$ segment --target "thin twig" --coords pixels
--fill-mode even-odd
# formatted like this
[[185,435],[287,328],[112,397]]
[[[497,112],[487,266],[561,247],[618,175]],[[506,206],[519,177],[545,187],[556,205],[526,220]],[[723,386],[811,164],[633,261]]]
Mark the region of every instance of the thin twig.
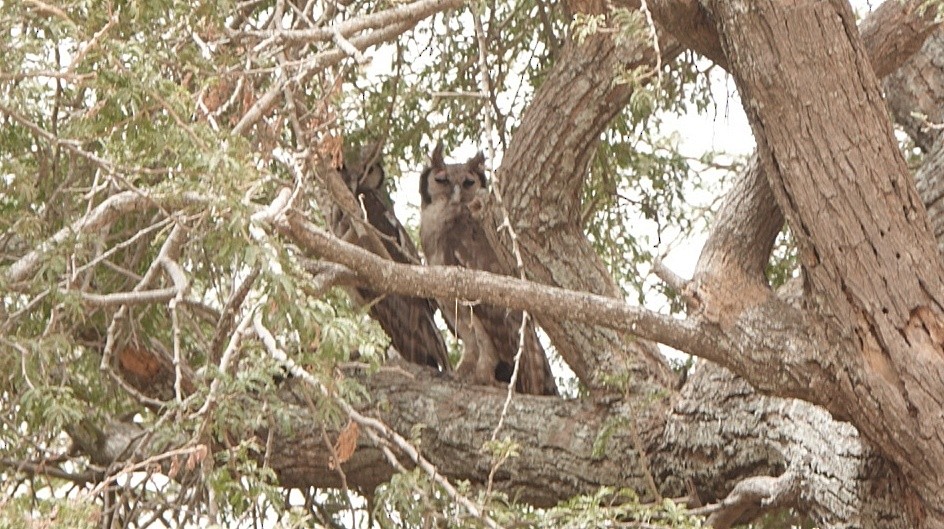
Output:
[[[348,54],[340,50],[328,50],[314,55],[303,62],[295,75],[275,81],[268,91],[256,101],[233,128],[232,133],[238,135],[248,131],[275,103],[278,97],[287,86],[300,85],[312,75],[342,61]],[[405,22],[392,26],[386,27],[349,40],[355,48],[361,50],[390,40],[412,28],[417,22]]]
[[183,391],[182,384],[183,380],[182,369],[182,359],[180,339],[180,327],[177,307],[183,300],[185,295],[189,288],[189,283],[183,270],[175,261],[162,257],[161,262],[174,284],[177,292],[173,299],[169,302],[169,309],[171,313],[172,322],[173,362],[175,377],[174,386],[176,403],[182,404],[183,400]]
[[[126,317],[129,311],[129,304],[123,304],[112,317],[106,332],[106,341],[101,360],[100,367],[104,371],[127,392],[133,395],[141,402],[151,406],[163,406],[162,402],[143,395],[129,384],[113,370],[112,361],[118,340],[118,332],[119,322]],[[141,292],[155,281],[159,272],[163,268],[165,260],[175,260],[178,256],[184,240],[185,231],[180,224],[175,224],[161,248],[156,259],[152,262],[144,276],[131,292]],[[133,192],[126,192],[139,201],[142,197]]]
[[174,299],[179,293],[177,288],[171,287],[158,289],[124,292],[119,292],[107,294],[97,294],[78,291],[66,291],[73,292],[79,295],[84,303],[97,307],[105,307],[127,305],[129,306],[168,302]]
[[35,476],[46,476],[69,481],[78,485],[85,485],[95,480],[97,476],[97,472],[89,471],[74,473],[64,471],[53,462],[47,461],[34,462],[26,461],[16,461],[4,458],[0,460],[0,467],[4,467]]
[[[499,420],[491,436],[492,441],[496,440],[505,420],[514,392],[520,369],[521,360],[526,344],[526,334],[528,330],[529,315],[527,311],[523,311],[521,324],[518,331],[519,335],[518,348],[514,357],[514,364],[512,374],[507,387],[507,393]],[[498,173],[491,170],[493,181],[491,189],[503,220],[500,229],[506,228],[512,241],[512,251],[516,260],[516,272],[522,280],[526,279],[523,259],[521,255],[516,232],[513,227],[499,189],[500,183]],[[492,89],[487,60],[487,44],[480,16],[473,7],[472,12],[473,21],[479,49],[479,67],[481,92],[488,97],[492,93]],[[489,105],[484,105],[484,114],[487,133],[488,164],[491,164],[496,155],[492,137],[495,127]]]
[[330,41],[335,39],[335,35],[339,34],[346,38],[365,30],[388,27],[405,23],[415,23],[445,10],[462,6],[463,0],[421,0],[410,4],[400,6],[348,20],[329,28],[318,27],[309,29],[254,30],[233,32],[235,36],[250,35],[264,38],[277,40],[309,43]]
[[103,492],[108,485],[114,482],[120,477],[146,468],[160,461],[185,455],[189,455],[206,451],[207,447],[201,444],[172,450],[148,458],[136,463],[128,464],[116,473],[110,475],[99,483],[99,484],[87,493],[87,497],[94,497]]
[[450,91],[435,91],[428,94],[434,98],[460,98],[464,97],[480,99],[489,99],[489,95],[484,93],[478,92]]
[[[231,366],[236,359],[240,343],[249,331],[249,327],[257,313],[258,309],[262,304],[261,300],[252,307],[248,309],[241,319],[231,337],[227,347],[223,352],[218,369],[220,374],[224,375],[228,373]],[[211,383],[205,402],[201,408],[197,411],[196,416],[205,415],[215,404],[221,382],[221,377],[216,377]]]
[[647,27],[650,33],[651,38],[656,55],[656,62],[655,69],[658,81],[657,86],[662,87],[662,54],[657,29],[650,10],[648,6],[647,0],[641,0],[640,10],[642,11],[645,16],[647,23]]
[[19,259],[7,269],[6,278],[9,283],[16,283],[26,280],[40,266],[45,255],[54,248],[62,244],[77,234],[97,230],[115,221],[121,216],[148,206],[162,207],[161,201],[168,205],[176,202],[180,205],[197,204],[205,204],[212,201],[208,198],[194,193],[185,193],[166,199],[150,194],[137,191],[123,191],[107,198],[90,212],[57,232],[34,249]]

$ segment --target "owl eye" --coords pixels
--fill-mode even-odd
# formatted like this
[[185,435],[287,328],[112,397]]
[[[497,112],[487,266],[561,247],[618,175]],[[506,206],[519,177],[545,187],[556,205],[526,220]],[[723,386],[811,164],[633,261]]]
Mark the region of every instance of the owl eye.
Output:
[[465,179],[463,182],[463,187],[468,188],[472,187],[474,185],[475,181],[472,179]]

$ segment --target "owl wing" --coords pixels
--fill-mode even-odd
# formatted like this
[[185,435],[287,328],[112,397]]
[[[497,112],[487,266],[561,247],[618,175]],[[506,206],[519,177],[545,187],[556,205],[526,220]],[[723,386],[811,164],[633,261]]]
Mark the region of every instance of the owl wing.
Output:
[[[348,291],[359,305],[369,307],[369,313],[388,335],[394,348],[409,362],[432,367],[447,371],[451,370],[445,342],[434,321],[435,306],[429,299],[399,295],[383,295],[367,288],[356,288]],[[383,244],[392,259],[398,262],[412,264],[419,262],[418,252],[394,213],[390,204],[380,189],[357,189],[358,200],[363,206],[369,224],[376,228]],[[360,242],[351,225],[352,220],[337,210],[331,214],[332,229],[336,235],[362,247],[368,247]]]
[[[499,380],[506,382],[510,381],[514,364],[514,358],[519,348],[519,331],[522,326],[523,312],[488,304],[478,304],[471,308],[493,343],[500,360],[496,375]],[[525,334],[524,349],[520,362],[516,390],[522,393],[541,395],[558,395],[555,381],[545,352],[537,336],[533,320],[529,320],[524,329]],[[470,217],[459,221],[460,227],[456,232],[462,234],[461,240],[446,246],[452,249],[456,264],[467,268],[488,271],[494,273],[502,273],[498,259],[487,238],[481,223]]]

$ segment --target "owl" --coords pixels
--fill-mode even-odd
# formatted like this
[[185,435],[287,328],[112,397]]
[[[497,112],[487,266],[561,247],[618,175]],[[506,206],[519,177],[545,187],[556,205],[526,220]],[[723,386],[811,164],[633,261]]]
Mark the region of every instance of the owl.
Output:
[[[464,164],[444,164],[441,143],[432,152],[430,166],[423,171],[420,181],[421,209],[420,238],[427,261],[430,265],[459,266],[496,273],[503,273],[494,250],[490,245],[480,219],[488,184],[484,170],[484,156],[481,152]],[[509,381],[518,349],[522,312],[487,304],[462,304],[454,300],[439,300],[444,317],[463,343],[463,353],[457,369],[459,376],[479,384],[494,384]],[[525,327],[524,346],[516,388],[521,393],[556,396],[557,390],[547,359],[531,322]]]
[[[349,293],[358,305],[369,307],[369,313],[381,326],[391,339],[391,344],[403,358],[410,362],[435,368],[444,371],[451,371],[444,339],[434,321],[435,303],[428,299],[415,297],[395,295],[383,295],[366,288],[350,289]],[[418,252],[392,210],[389,199],[383,189],[384,172],[380,158],[380,146],[376,144],[366,144],[358,155],[347,155],[339,172],[366,214],[366,221],[374,227],[388,254],[397,262],[413,264],[419,262]],[[349,242],[363,246],[352,225],[354,221],[336,207],[330,217],[332,230],[337,236]]]

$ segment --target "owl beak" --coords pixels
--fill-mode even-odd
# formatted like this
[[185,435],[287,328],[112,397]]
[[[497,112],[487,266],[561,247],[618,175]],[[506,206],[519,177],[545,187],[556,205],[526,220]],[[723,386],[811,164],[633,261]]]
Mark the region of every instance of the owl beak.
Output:
[[457,204],[461,202],[461,187],[459,186],[455,186],[450,200],[450,203],[455,204]]

